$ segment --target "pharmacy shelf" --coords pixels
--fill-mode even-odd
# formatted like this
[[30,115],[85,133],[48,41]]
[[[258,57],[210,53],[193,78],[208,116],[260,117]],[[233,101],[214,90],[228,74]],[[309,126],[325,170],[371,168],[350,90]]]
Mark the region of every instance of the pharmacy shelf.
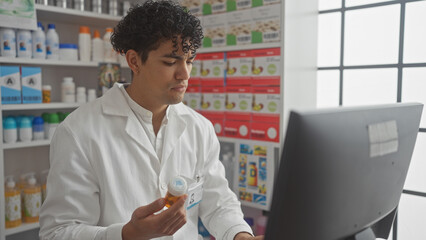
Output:
[[35,140],[37,141],[24,142],[8,143],[4,143],[3,145],[3,149],[15,149],[26,148],[44,146],[49,146],[50,144],[50,140]]
[[50,6],[35,4],[37,16],[37,19],[46,19],[50,20],[55,19],[61,22],[70,23],[80,25],[86,25],[88,22],[92,25],[98,25],[102,26],[109,25],[113,27],[121,20],[122,16],[114,16],[106,14],[101,14],[87,11],[83,11],[58,7],[54,6]]
[[36,229],[40,227],[39,223],[38,222],[36,223],[32,223],[28,224],[24,223],[20,226],[18,227],[7,229],[5,231],[5,235],[8,236],[18,233],[24,232],[30,230]]
[[77,108],[82,104],[78,103],[65,103],[57,102],[55,103],[50,103],[30,104],[7,104],[1,106],[2,111],[27,110],[29,110],[58,109]]
[[197,50],[197,53],[201,53],[220,52],[239,51],[246,50],[260,49],[271,48],[282,47],[280,42],[275,42],[273,43],[267,43],[251,44],[235,46],[217,47],[205,48],[201,48]]
[[[30,65],[36,65],[55,66],[76,67],[98,67],[99,62],[85,61],[65,61],[61,60],[43,59],[21,58],[16,58],[0,57],[0,63],[9,64]],[[129,68],[127,64],[120,67],[124,68]]]

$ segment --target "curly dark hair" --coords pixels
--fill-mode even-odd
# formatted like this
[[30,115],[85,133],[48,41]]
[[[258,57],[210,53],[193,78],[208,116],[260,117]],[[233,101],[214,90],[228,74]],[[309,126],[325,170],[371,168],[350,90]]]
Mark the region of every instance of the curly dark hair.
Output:
[[143,63],[147,60],[149,52],[158,48],[163,41],[168,40],[172,40],[175,49],[173,53],[175,54],[179,47],[178,40],[180,36],[182,49],[184,53],[188,53],[190,50],[193,55],[201,45],[203,37],[202,27],[198,18],[194,16],[185,8],[170,0],[163,0],[155,1],[149,0],[142,5],[138,5],[130,9],[128,13],[118,24],[115,28],[111,38],[111,42],[115,51],[124,54],[131,49],[135,50],[141,57]]

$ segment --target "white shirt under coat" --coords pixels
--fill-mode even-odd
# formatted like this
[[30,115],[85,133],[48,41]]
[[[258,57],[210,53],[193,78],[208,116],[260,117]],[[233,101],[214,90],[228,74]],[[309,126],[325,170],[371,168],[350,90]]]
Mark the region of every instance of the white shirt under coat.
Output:
[[192,179],[199,179],[203,184],[203,197],[201,202],[187,211],[187,223],[172,236],[157,239],[197,240],[198,236],[198,216],[206,227],[217,239],[232,240],[238,232],[253,232],[244,220],[237,197],[228,187],[223,166],[219,160],[219,144],[212,125],[207,119],[181,103],[168,106],[167,125],[164,129],[162,145],[159,149],[161,156],[156,151],[140,121],[131,109],[123,91],[124,85],[116,84],[102,97],[78,108],[65,119],[58,127],[51,142],[50,155],[50,169],[47,185],[47,197],[42,207],[40,218],[40,239],[77,239],[82,240],[91,239],[120,240],[122,228],[130,219],[135,208],[146,205],[161,197],[165,196],[169,179],[177,174]]

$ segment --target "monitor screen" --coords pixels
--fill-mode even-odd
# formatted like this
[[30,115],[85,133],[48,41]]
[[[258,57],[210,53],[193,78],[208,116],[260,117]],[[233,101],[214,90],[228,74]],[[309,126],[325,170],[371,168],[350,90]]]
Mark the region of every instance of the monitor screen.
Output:
[[423,104],[414,103],[399,103],[387,105],[360,107],[348,107],[300,112],[291,111],[279,169],[275,181],[271,208],[265,236],[265,240],[344,240],[348,239],[367,240],[388,237],[400,198],[417,136]]

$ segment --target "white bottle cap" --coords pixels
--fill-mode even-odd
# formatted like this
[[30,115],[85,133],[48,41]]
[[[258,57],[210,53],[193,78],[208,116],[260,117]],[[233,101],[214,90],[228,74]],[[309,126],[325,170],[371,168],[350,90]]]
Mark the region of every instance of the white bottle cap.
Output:
[[52,87],[51,89],[51,85],[43,85],[42,88],[42,90],[49,91],[51,91]]
[[7,177],[6,186],[8,188],[14,188],[15,186],[16,185],[14,179],[13,181],[13,177],[9,176]]
[[63,80],[65,82],[73,82],[73,78],[71,77],[64,77]]
[[171,179],[168,185],[168,190],[172,195],[176,196],[180,196],[186,193],[187,191],[187,184],[186,180],[182,177],[178,176],[175,176],[175,177]]
[[79,86],[81,87],[77,87],[77,93],[85,93],[86,89],[87,88],[83,87]]
[[36,180],[34,176],[32,176],[28,178],[28,184],[31,185],[35,185],[37,181]]

